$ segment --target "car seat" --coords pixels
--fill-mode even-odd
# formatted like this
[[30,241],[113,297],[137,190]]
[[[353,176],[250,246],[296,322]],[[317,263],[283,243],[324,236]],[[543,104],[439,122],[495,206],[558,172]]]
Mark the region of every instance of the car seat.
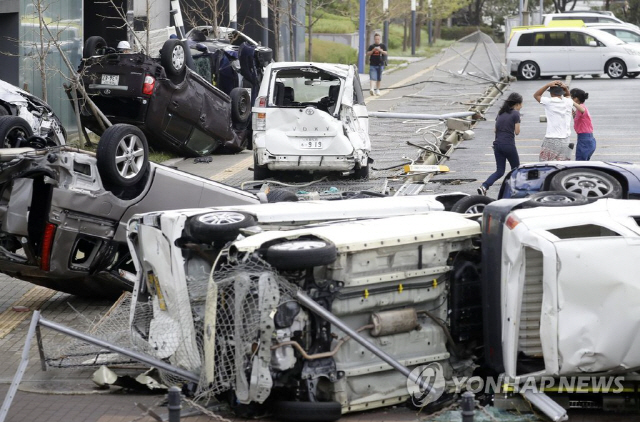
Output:
[[334,85],[329,87],[329,95],[328,93],[329,100],[329,104],[328,111],[331,115],[335,112],[335,108],[338,101],[340,90],[340,85]]
[[294,91],[293,87],[284,87],[283,101],[283,105],[286,106],[291,106],[294,102]]
[[282,106],[284,105],[284,101],[285,87],[283,82],[275,82],[274,89],[273,100],[275,105],[278,106]]

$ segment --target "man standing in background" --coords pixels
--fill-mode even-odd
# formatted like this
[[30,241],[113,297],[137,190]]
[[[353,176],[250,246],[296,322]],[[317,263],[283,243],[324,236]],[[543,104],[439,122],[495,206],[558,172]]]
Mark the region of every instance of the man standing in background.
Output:
[[381,37],[379,33],[374,34],[374,43],[368,47],[367,56],[369,56],[369,63],[370,67],[369,71],[370,81],[370,95],[380,95],[380,90],[382,75],[386,61],[387,49],[385,45],[381,43]]

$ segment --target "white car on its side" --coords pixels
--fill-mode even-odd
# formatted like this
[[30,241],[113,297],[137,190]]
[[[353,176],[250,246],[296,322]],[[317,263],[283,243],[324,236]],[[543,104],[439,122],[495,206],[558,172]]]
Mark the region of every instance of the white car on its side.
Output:
[[572,27],[549,27],[529,29],[515,32],[507,46],[506,60],[512,74],[526,80],[533,80],[542,76],[581,75],[597,75],[605,73],[612,79],[619,79],[627,75],[632,76],[640,71],[640,46],[626,43],[620,39],[608,33],[594,28]]
[[357,71],[354,66],[320,63],[283,62],[270,64],[266,69],[259,93],[252,110],[254,165],[254,179],[259,180],[268,178],[273,170],[338,172],[350,174],[356,178],[367,178],[369,171],[371,145],[368,133],[368,115]]

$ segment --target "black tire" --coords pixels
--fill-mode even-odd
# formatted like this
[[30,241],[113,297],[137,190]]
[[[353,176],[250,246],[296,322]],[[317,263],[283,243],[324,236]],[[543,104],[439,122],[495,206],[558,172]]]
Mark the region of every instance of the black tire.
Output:
[[526,207],[551,207],[574,206],[584,205],[589,203],[589,200],[583,196],[575,193],[563,191],[542,191],[544,192],[539,192],[530,196],[528,201],[525,204]]
[[117,124],[108,128],[101,136],[96,153],[98,169],[103,182],[112,187],[128,187],[133,186],[143,178],[149,166],[149,155],[148,144],[145,136],[139,128],[126,124]]
[[612,59],[606,63],[605,68],[605,73],[612,79],[620,79],[624,77],[626,73],[626,65],[622,60],[618,59]]
[[342,416],[340,403],[334,401],[326,402],[306,402],[280,401],[274,403],[273,408],[274,416],[276,420],[286,422],[330,422],[337,421]]
[[186,65],[186,50],[184,45],[180,40],[174,39],[169,39],[164,43],[160,53],[160,62],[168,76],[180,76],[184,72]]
[[368,164],[367,166],[354,168],[354,172],[351,174],[351,178],[354,179],[361,179],[368,180],[369,178],[369,173],[370,167]]
[[255,220],[252,215],[238,211],[215,211],[199,215],[190,219],[188,225],[188,232],[191,237],[203,243],[211,244],[217,241],[227,241],[234,240],[238,235],[240,229],[253,226],[256,224]]
[[267,198],[269,203],[285,202],[298,202],[299,198],[295,193],[282,189],[276,189],[270,190],[267,194]]
[[235,88],[230,92],[231,102],[231,110],[232,120],[236,123],[246,123],[251,115],[251,97],[249,93],[246,89],[242,88]]
[[619,181],[612,176],[604,172],[592,169],[576,168],[562,171],[554,175],[550,181],[549,186],[552,191],[565,191],[579,194],[590,199],[611,198],[618,199],[622,199],[622,187]]
[[2,116],[0,119],[0,148],[14,148],[20,146],[26,146],[26,140],[32,136],[33,134],[32,128],[26,120],[20,117],[14,116]]
[[518,69],[518,75],[520,79],[527,80],[533,80],[537,79],[540,75],[540,68],[535,62],[531,61],[526,61],[521,63]]
[[257,164],[257,160],[254,154],[253,176],[254,180],[263,180],[268,179],[272,175],[270,170],[269,170],[267,166],[261,166]]
[[265,259],[269,264],[278,269],[287,270],[300,270],[313,267],[327,265],[333,263],[337,257],[337,251],[335,245],[326,242],[318,239],[296,239],[270,246],[267,250],[265,255]]
[[7,108],[2,105],[0,105],[0,117],[4,116],[8,116],[11,115]]
[[452,206],[451,211],[453,212],[465,214],[471,214],[482,213],[486,205],[494,201],[494,199],[486,196],[480,195],[470,195],[459,200]]
[[97,55],[99,55],[101,50],[106,49],[107,45],[106,41],[100,36],[90,36],[85,42],[83,50],[83,58],[88,58]]
[[629,78],[636,78],[639,74],[640,76],[640,73],[636,72],[630,72],[632,73],[628,73],[625,75]]

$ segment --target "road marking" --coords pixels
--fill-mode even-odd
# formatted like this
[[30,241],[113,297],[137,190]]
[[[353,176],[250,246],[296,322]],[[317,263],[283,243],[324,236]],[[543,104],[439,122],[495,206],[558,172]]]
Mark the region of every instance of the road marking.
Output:
[[246,170],[249,166],[253,164],[253,153],[247,157],[239,162],[214,175],[209,178],[215,181],[221,182],[230,178],[241,171]]
[[[31,311],[38,309],[48,301],[57,292],[47,288],[38,286],[33,288],[23,295],[21,298],[0,314],[0,339],[4,338],[24,320],[31,316]],[[30,312],[17,312],[12,309],[19,306],[22,306],[28,308]]]
[[[382,89],[380,95],[376,96],[371,96],[365,99],[365,104],[378,98],[390,92],[388,88],[396,88],[405,85],[419,77],[423,76],[424,74],[437,68],[438,66],[443,65],[453,60],[461,57],[460,55],[456,55],[444,60],[440,61],[434,65],[428,67],[418,72],[417,73],[391,85],[386,89]],[[473,50],[471,48],[461,53],[464,54],[469,52]]]

